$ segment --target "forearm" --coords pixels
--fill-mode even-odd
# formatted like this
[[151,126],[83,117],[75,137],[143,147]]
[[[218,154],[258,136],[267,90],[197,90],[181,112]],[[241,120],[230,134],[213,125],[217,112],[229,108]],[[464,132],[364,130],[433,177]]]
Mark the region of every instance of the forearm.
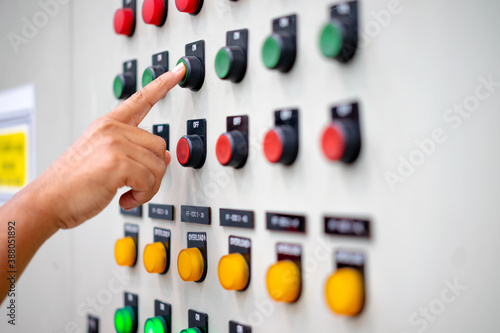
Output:
[[14,274],[16,282],[17,281],[31,259],[42,244],[58,230],[57,226],[46,209],[47,207],[43,207],[44,203],[43,192],[38,190],[36,182],[29,185],[18,193],[0,208],[0,302],[4,299],[8,292],[10,285],[9,277]]

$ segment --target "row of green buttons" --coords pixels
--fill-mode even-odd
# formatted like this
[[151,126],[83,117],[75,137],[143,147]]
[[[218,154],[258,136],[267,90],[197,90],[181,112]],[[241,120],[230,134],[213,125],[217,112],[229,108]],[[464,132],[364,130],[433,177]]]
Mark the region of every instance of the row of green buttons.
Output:
[[[129,306],[119,309],[115,313],[115,328],[117,333],[133,333],[134,327],[136,327],[136,316],[135,312],[133,308]],[[163,317],[153,317],[147,319],[145,323],[144,329],[144,333],[167,333],[167,323]],[[181,331],[180,333],[205,333],[198,328],[188,328]]]
[[[340,52],[342,47],[343,41],[341,28],[337,25],[331,22],[324,26],[320,35],[320,48],[323,55],[329,58],[335,58]],[[268,68],[272,69],[277,65],[281,57],[281,48],[278,42],[274,36],[270,36],[264,42],[262,50],[262,57],[264,65]],[[224,79],[228,76],[231,66],[231,57],[225,49],[220,49],[216,56],[215,63],[215,70],[218,77]],[[114,81],[113,88],[114,94],[118,99],[123,94],[124,84],[121,78],[117,76]],[[144,71],[142,78],[142,86],[144,87],[154,80],[154,76],[152,72],[149,68]],[[181,84],[187,80],[188,74],[187,72]],[[184,61],[179,60],[178,64]]]

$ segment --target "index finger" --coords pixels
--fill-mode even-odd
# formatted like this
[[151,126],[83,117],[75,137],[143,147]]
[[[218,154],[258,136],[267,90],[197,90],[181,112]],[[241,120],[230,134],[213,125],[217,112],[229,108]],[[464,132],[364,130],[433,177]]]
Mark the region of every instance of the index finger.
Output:
[[109,113],[107,116],[117,121],[131,125],[136,126],[142,121],[149,112],[153,106],[184,78],[186,69],[184,64],[182,63],[170,71],[163,74],[142,89],[138,91]]

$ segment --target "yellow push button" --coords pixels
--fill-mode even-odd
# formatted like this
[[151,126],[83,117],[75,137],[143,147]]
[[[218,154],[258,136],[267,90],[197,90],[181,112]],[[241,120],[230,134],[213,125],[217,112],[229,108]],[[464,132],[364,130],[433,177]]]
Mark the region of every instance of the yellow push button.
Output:
[[149,244],[145,247],[143,255],[143,259],[144,265],[146,269],[149,273],[162,273],[165,271],[167,264],[167,254],[165,246],[162,242],[154,242],[156,243]]
[[194,247],[181,250],[178,256],[177,265],[179,274],[182,280],[187,281],[197,281],[201,279],[203,275],[205,263],[201,252],[198,248]]
[[363,278],[360,272],[352,268],[340,268],[328,278],[325,288],[325,295],[329,308],[338,315],[354,316],[358,315],[362,310],[365,296]]
[[115,253],[115,258],[118,265],[123,266],[134,266],[136,259],[136,243],[132,237],[126,237],[120,239],[116,241],[114,253]]
[[243,290],[247,286],[248,282],[249,274],[249,270],[247,262],[243,255],[239,253],[233,253],[223,256],[219,262],[218,269],[218,274],[219,280],[223,288],[227,290]]
[[266,280],[267,288],[268,292],[272,299],[278,302],[286,302],[291,303],[296,301],[300,295],[301,291],[301,276],[299,268],[293,261],[287,260],[282,260],[271,266],[268,270]]

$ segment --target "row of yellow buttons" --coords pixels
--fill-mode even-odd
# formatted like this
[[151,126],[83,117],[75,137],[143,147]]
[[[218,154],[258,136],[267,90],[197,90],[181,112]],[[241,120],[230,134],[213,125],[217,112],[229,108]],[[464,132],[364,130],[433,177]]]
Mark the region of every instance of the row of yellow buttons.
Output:
[[[328,305],[332,311],[338,314],[350,316],[358,315],[362,311],[365,297],[363,276],[358,270],[351,268],[340,268],[328,278],[325,288],[325,297]],[[302,279],[300,270],[295,262],[288,260],[282,260],[274,264],[268,269],[266,279],[267,291],[272,299],[278,302],[294,303],[299,299],[302,288]],[[218,275],[220,283],[225,290],[243,290],[248,286],[250,274],[248,264],[244,256],[238,253],[232,253],[222,257],[218,266]],[[181,250],[177,261],[178,273],[183,281],[199,281],[202,277],[205,270],[205,262],[201,251],[194,247]],[[167,265],[167,255],[165,245],[159,242],[146,245],[143,256],[144,266],[149,273],[163,273]],[[115,247],[115,254],[116,262],[122,266],[134,266],[136,261],[136,243],[132,237],[125,237],[117,241]]]

